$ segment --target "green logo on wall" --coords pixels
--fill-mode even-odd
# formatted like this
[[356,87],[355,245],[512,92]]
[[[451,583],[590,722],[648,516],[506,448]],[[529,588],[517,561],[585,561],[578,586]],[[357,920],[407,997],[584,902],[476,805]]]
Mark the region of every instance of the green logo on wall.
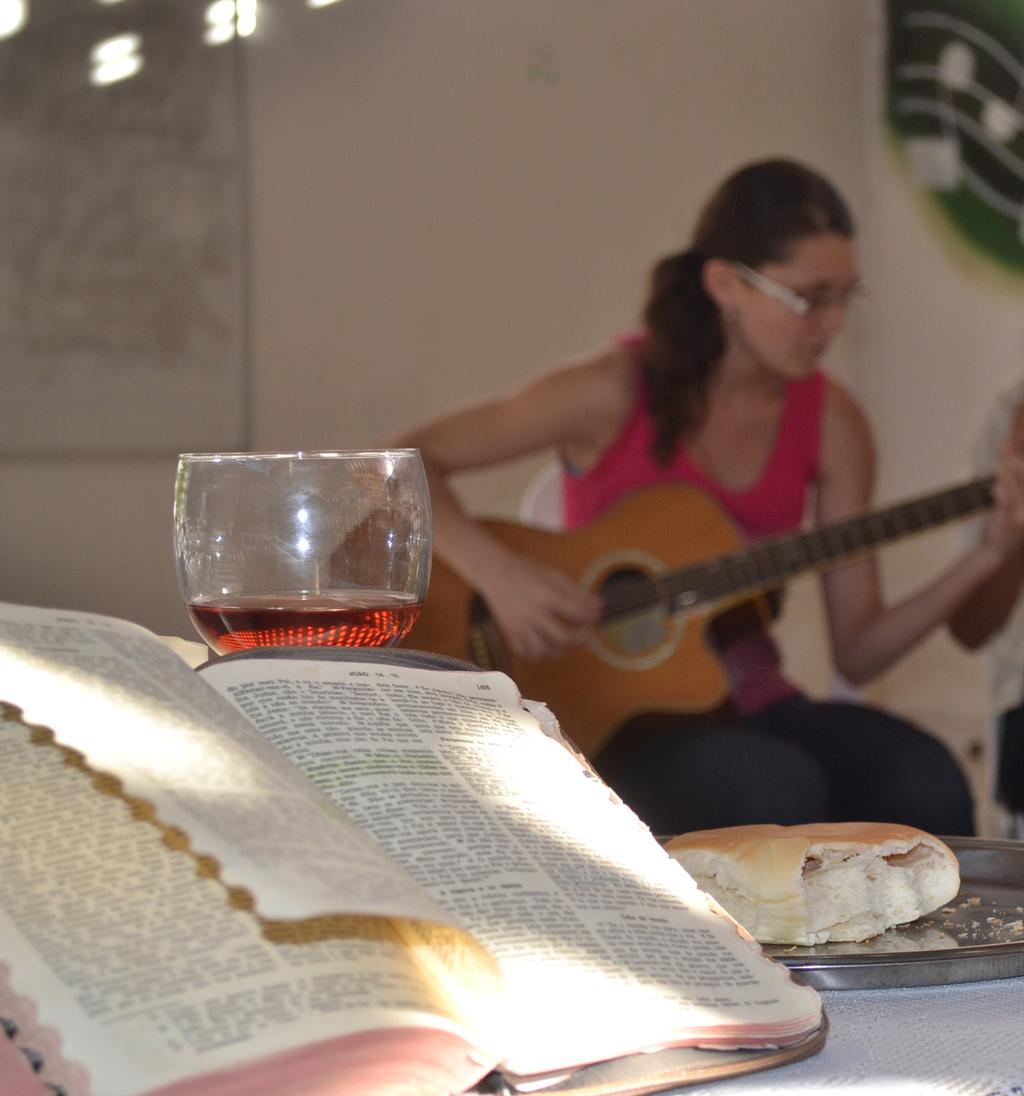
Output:
[[887,125],[903,149],[913,180],[930,196],[956,231],[986,256],[1018,274],[1024,274],[1024,0],[886,0],[887,65]]

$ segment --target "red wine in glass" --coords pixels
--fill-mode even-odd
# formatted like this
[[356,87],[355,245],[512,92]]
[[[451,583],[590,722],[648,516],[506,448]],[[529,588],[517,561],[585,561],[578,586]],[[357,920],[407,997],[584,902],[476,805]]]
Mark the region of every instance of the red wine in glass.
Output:
[[382,647],[394,645],[408,634],[420,613],[421,604],[408,595],[394,591],[339,591],[331,596],[292,594],[199,600],[188,603],[187,608],[195,627],[212,648],[222,654],[269,646],[296,646],[307,647],[336,646]]
[[402,641],[416,623],[429,581],[431,557],[430,491],[420,453],[415,449],[180,454],[174,492],[174,547],[180,587],[192,622],[209,646],[222,655],[262,648],[386,647]]

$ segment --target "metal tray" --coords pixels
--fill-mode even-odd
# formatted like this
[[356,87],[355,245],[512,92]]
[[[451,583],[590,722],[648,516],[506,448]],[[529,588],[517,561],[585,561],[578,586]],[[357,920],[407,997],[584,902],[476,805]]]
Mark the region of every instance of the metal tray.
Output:
[[960,861],[961,885],[958,895],[950,904],[908,925],[897,927],[861,943],[832,943],[810,947],[764,945],[765,952],[817,988],[831,990],[927,986],[1024,976],[1024,841],[944,837]]
[[537,1093],[543,1096],[646,1096],[650,1094],[675,1092],[684,1087],[735,1077],[788,1064],[815,1054],[825,1045],[828,1029],[827,1017],[823,1011],[821,1027],[794,1046],[741,1050],[720,1050],[692,1048],[672,1048],[633,1055],[573,1070],[564,1076],[550,1075],[543,1084],[538,1078],[505,1078],[496,1072],[491,1074],[472,1090],[474,1096],[522,1096],[526,1093]]

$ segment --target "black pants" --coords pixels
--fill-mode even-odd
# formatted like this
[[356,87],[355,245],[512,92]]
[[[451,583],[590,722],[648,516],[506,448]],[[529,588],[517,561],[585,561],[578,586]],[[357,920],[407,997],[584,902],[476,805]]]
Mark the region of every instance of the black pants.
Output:
[[998,734],[996,780],[996,798],[999,803],[1016,815],[1024,811],[1024,704],[1002,714],[998,721]]
[[596,770],[657,835],[670,835],[697,829],[766,822],[786,824],[827,821],[885,821],[915,826],[936,834],[967,835],[974,833],[972,800],[966,779],[954,757],[938,740],[894,714],[859,703],[813,701],[795,696],[728,725],[694,726],[673,717],[654,717],[624,726],[593,762]]

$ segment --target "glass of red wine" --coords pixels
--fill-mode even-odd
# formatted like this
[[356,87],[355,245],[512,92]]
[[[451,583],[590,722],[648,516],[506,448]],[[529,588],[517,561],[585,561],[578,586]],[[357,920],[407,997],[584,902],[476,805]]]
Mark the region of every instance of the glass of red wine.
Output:
[[179,584],[190,616],[198,632],[214,651],[222,655],[256,647],[391,646],[405,637],[415,623],[428,587],[431,557],[431,514],[429,489],[418,449],[276,453],[192,453],[179,456],[174,499],[174,539]]

